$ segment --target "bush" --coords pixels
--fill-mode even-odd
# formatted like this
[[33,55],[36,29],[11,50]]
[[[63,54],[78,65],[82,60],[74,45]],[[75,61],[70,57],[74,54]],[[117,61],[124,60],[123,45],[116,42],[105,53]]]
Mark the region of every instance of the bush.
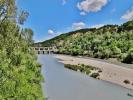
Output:
[[122,81],[126,84],[130,84],[130,82],[131,81],[127,80]]
[[92,72],[90,70],[86,70],[86,74],[88,75]]
[[130,49],[126,55],[125,54],[122,61],[125,63],[133,63],[133,49]]
[[93,73],[89,76],[95,78],[96,78],[100,76],[100,74],[98,73]]

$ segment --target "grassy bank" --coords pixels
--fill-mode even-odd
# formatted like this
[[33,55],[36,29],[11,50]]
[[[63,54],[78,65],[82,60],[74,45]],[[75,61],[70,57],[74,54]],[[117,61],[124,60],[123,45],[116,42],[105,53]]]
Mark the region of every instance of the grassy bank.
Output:
[[71,70],[78,71],[82,73],[86,73],[85,74],[90,76],[91,77],[99,79],[100,73],[103,71],[100,69],[95,67],[82,64],[74,65],[69,64],[65,64],[64,67],[67,68]]

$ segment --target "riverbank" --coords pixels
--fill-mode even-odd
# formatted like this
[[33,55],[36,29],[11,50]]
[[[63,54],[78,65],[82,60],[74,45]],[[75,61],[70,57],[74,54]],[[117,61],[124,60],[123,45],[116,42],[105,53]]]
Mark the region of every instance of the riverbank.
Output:
[[[129,89],[133,89],[133,69],[122,67],[120,65],[110,64],[112,63],[103,62],[87,58],[82,58],[70,56],[64,55],[55,55],[56,58],[60,59],[60,62],[66,64],[76,65],[81,64],[95,66],[96,68],[100,68],[102,71],[102,73],[100,73],[100,77],[98,77],[102,80],[104,80],[115,84],[120,85],[124,87]],[[126,82],[128,83],[125,83]]]

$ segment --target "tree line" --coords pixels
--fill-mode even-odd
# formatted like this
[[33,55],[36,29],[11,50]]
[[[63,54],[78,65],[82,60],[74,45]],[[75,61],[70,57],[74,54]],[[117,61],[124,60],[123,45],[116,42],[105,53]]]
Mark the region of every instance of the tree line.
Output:
[[129,21],[125,23],[119,26],[120,25],[106,25],[102,27],[98,28],[83,29],[72,32],[67,33],[65,34],[61,34],[61,35],[49,40],[45,41],[44,42],[35,44],[36,45],[48,46],[51,45],[55,46],[58,48],[58,52],[56,53],[67,54],[77,56],[77,55],[86,56],[97,58],[105,59],[112,58],[116,58],[120,61],[126,63],[133,63],[133,21]]

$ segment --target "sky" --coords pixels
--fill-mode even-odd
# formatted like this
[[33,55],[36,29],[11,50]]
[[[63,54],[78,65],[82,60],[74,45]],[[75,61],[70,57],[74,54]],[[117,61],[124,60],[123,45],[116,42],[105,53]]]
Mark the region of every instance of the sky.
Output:
[[133,20],[133,0],[18,0],[17,3],[19,5],[19,9],[21,10],[25,10],[29,12],[29,16],[27,20],[23,26],[21,27],[25,27],[30,28],[34,31],[34,38],[35,42],[38,42],[46,40],[54,37],[60,34],[84,28],[90,28],[95,27],[97,28],[102,26],[106,24],[117,24],[119,25],[127,21],[132,20]]

